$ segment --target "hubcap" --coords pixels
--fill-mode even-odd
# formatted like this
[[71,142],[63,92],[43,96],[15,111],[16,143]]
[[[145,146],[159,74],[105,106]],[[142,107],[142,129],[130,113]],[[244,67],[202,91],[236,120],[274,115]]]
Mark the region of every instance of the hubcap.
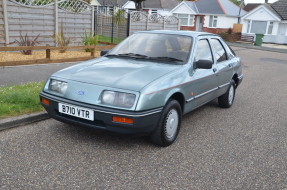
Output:
[[175,134],[177,130],[178,126],[178,122],[179,118],[177,110],[173,109],[171,109],[168,114],[166,119],[165,130],[166,137],[169,139],[173,137]]
[[232,104],[234,96],[234,87],[235,86],[231,85],[229,91],[228,101],[230,105]]

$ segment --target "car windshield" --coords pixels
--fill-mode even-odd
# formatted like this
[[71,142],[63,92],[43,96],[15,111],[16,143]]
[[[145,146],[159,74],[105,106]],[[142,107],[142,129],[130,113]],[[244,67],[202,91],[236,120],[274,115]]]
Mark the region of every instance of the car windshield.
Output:
[[192,42],[192,38],[190,36],[186,36],[170,34],[141,33],[136,33],[131,36],[124,41],[109,52],[108,56],[120,56],[138,58],[153,60],[158,60],[174,62],[181,63],[185,63],[189,55],[190,50]]

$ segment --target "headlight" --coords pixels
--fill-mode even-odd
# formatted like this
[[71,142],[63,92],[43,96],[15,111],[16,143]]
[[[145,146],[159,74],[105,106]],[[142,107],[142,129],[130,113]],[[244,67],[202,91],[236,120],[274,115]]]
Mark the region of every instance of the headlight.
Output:
[[50,82],[49,87],[50,90],[61,94],[65,94],[66,90],[67,90],[68,84],[67,82],[64,82],[52,79]]
[[121,107],[130,108],[134,105],[134,103],[136,96],[134,94],[124,93],[117,92],[111,91],[104,91],[101,99],[102,103],[113,106],[117,106]]

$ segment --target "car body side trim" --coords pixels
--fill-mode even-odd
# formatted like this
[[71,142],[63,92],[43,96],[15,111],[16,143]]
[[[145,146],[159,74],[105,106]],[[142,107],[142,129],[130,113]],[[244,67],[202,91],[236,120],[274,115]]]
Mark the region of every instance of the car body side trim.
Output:
[[213,74],[200,78],[199,78],[195,80],[194,80],[184,83],[178,85],[163,89],[156,91],[146,94],[147,95],[153,94],[159,92],[174,88],[180,86],[190,83],[194,82],[201,79],[209,77],[214,75],[218,75],[219,73],[227,71],[232,69],[234,68],[230,68],[228,69],[223,71],[217,72]]
[[187,100],[186,99],[186,103],[188,103],[194,100],[195,99],[199,98],[212,92],[219,89],[219,87],[217,87],[215,88],[210,90],[196,96]]
[[242,80],[244,75],[242,74],[237,78],[240,80]]
[[230,84],[231,83],[228,83],[224,84],[218,87],[221,88],[222,88]]

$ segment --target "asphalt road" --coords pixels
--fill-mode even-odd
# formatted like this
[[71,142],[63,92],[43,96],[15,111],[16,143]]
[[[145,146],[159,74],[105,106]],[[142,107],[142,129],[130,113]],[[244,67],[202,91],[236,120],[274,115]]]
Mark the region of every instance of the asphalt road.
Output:
[[0,67],[0,87],[11,85],[18,85],[29,82],[39,82],[46,81],[50,75],[57,71],[67,67],[70,66],[74,65],[76,63],[57,63],[53,64],[44,64],[34,65],[16,66],[4,67]]
[[234,105],[229,109],[218,108],[217,101],[213,101],[202,107],[184,116],[180,133],[177,140],[172,146],[165,148],[156,147],[150,144],[146,138],[128,138],[96,133],[60,123],[52,119],[0,132],[0,189],[120,189],[187,189],[212,190],[216,189],[279,190],[287,190],[287,87],[286,83],[287,59],[287,54],[240,48],[233,48],[242,59],[244,64],[243,71],[245,75],[242,83],[237,90]]

